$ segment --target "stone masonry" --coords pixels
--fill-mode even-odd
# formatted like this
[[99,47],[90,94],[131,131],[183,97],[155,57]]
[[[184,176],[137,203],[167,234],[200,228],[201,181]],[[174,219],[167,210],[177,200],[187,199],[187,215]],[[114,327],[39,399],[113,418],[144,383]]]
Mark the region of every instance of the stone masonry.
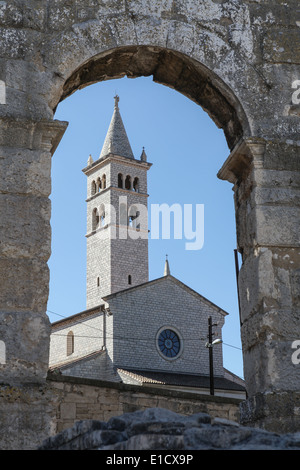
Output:
[[[12,449],[23,447],[23,437],[16,425],[26,415],[31,425],[32,444],[50,433],[51,421],[45,389],[48,366],[50,326],[46,313],[49,279],[48,262],[51,246],[50,210],[49,196],[51,189],[51,158],[68,124],[54,120],[57,104],[80,88],[98,81],[123,77],[153,76],[154,81],[174,88],[203,107],[227,137],[229,157],[218,174],[220,178],[230,182],[235,193],[237,241],[242,260],[239,281],[242,338],[248,399],[241,411],[245,423],[281,432],[299,430],[300,364],[292,359],[294,342],[300,340],[299,171],[300,62],[299,31],[299,1],[217,0],[129,0],[125,1],[81,0],[12,0],[0,2],[0,212],[0,279],[0,339],[5,345],[5,358],[0,365],[2,387],[16,387],[24,405],[14,405],[6,393],[1,394],[0,411],[4,416],[11,415],[13,426],[5,419],[3,432]],[[38,408],[29,409],[25,407],[30,386]]]
[[[116,95],[113,116],[99,158],[94,162],[90,155],[88,165],[83,171],[87,177],[87,189],[88,193],[87,208],[87,308],[92,308],[101,303],[104,296],[128,287],[132,285],[138,285],[148,281],[148,242],[147,189],[147,172],[152,165],[141,159],[135,159],[123,123],[119,109],[119,97]],[[138,215],[138,230],[129,224],[129,219]]]

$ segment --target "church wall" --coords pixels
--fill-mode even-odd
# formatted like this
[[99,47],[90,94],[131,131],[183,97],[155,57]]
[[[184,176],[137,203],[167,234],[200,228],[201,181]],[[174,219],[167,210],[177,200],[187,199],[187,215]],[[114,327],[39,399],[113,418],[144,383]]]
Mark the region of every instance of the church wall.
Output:
[[[77,319],[77,321],[68,323],[67,325],[57,326],[52,328],[52,333],[50,339],[50,356],[49,363],[50,367],[64,362],[73,360],[102,349],[104,343],[103,334],[103,313],[97,313],[91,317],[83,319]],[[72,331],[74,335],[74,352],[67,356],[67,334]]]
[[[180,287],[170,280],[165,279],[137,289],[130,290],[108,300],[114,319],[114,362],[117,367],[158,370],[170,372],[194,373],[209,375],[209,351],[205,346],[208,332],[208,315],[212,316],[213,323],[218,322],[218,327],[213,329],[221,339],[221,329],[225,318],[214,308],[186,290]],[[171,327],[181,336],[183,346],[182,353],[172,360],[164,359],[158,351],[156,343],[157,334],[162,327]],[[219,345],[214,348],[214,375],[223,376],[223,368],[222,347]]]

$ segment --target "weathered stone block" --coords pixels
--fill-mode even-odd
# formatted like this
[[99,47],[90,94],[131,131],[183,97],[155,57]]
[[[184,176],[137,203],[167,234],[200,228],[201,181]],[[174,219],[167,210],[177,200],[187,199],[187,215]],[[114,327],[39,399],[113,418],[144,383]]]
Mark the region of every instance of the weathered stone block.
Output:
[[17,258],[33,258],[48,261],[51,252],[50,247],[50,238],[51,234],[49,221],[51,214],[51,205],[48,198],[7,194],[0,194],[0,211],[1,215],[0,224],[0,235],[1,239],[0,246],[0,257]]
[[20,194],[20,195],[29,194],[37,196],[49,196],[51,192],[51,157],[51,153],[31,150],[22,149],[0,148],[0,193],[10,193],[15,195]]
[[0,311],[9,311],[13,312],[20,311],[24,311],[45,312],[47,305],[49,290],[49,269],[46,262],[38,261],[34,261],[24,258],[23,259],[2,257],[0,260],[0,276],[1,280],[0,303]]
[[39,313],[23,312],[0,312],[0,339],[5,342],[6,356],[6,360],[5,364],[0,365],[1,373],[1,379],[3,383],[17,384],[28,383],[44,382],[47,374],[48,367],[49,345],[49,337],[50,325],[48,317]]

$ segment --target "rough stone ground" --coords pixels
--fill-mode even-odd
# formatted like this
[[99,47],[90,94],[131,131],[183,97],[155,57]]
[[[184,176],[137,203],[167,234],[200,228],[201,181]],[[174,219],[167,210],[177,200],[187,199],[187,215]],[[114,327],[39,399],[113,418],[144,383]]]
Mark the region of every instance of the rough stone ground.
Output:
[[208,414],[200,413],[189,416],[180,415],[168,410],[157,408],[150,408],[144,411],[138,411],[111,418],[108,422],[93,420],[78,421],[73,427],[65,430],[55,436],[44,441],[38,450],[185,450],[300,450],[300,432],[289,434],[281,435],[254,428],[244,427],[234,422],[217,418],[211,418]]

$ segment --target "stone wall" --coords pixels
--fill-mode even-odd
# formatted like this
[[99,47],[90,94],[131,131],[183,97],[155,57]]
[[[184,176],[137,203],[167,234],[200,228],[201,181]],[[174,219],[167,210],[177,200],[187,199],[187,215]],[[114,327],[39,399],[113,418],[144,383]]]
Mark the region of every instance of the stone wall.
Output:
[[78,378],[62,376],[51,374],[48,379],[48,384],[52,391],[57,404],[56,411],[56,428],[54,434],[73,426],[77,420],[97,420],[106,421],[112,417],[139,410],[144,410],[148,408],[162,408],[186,415],[202,412],[207,413],[213,417],[219,417],[239,422],[239,406],[240,400],[237,399],[172,391],[148,387],[144,387],[125,384]]
[[[154,370],[167,372],[209,375],[209,349],[204,345],[207,341],[208,323],[208,317],[212,316],[212,323],[218,325],[213,329],[218,338],[222,339],[222,328],[224,324],[226,313],[172,276],[168,275],[132,289],[123,291],[105,298],[113,315],[114,341],[113,360],[116,367],[127,369]],[[178,355],[173,358],[169,358],[161,354],[158,344],[158,337],[160,330],[168,328],[176,332],[180,339],[180,350]],[[220,377],[224,376],[222,344],[214,348],[213,359],[214,375]]]

